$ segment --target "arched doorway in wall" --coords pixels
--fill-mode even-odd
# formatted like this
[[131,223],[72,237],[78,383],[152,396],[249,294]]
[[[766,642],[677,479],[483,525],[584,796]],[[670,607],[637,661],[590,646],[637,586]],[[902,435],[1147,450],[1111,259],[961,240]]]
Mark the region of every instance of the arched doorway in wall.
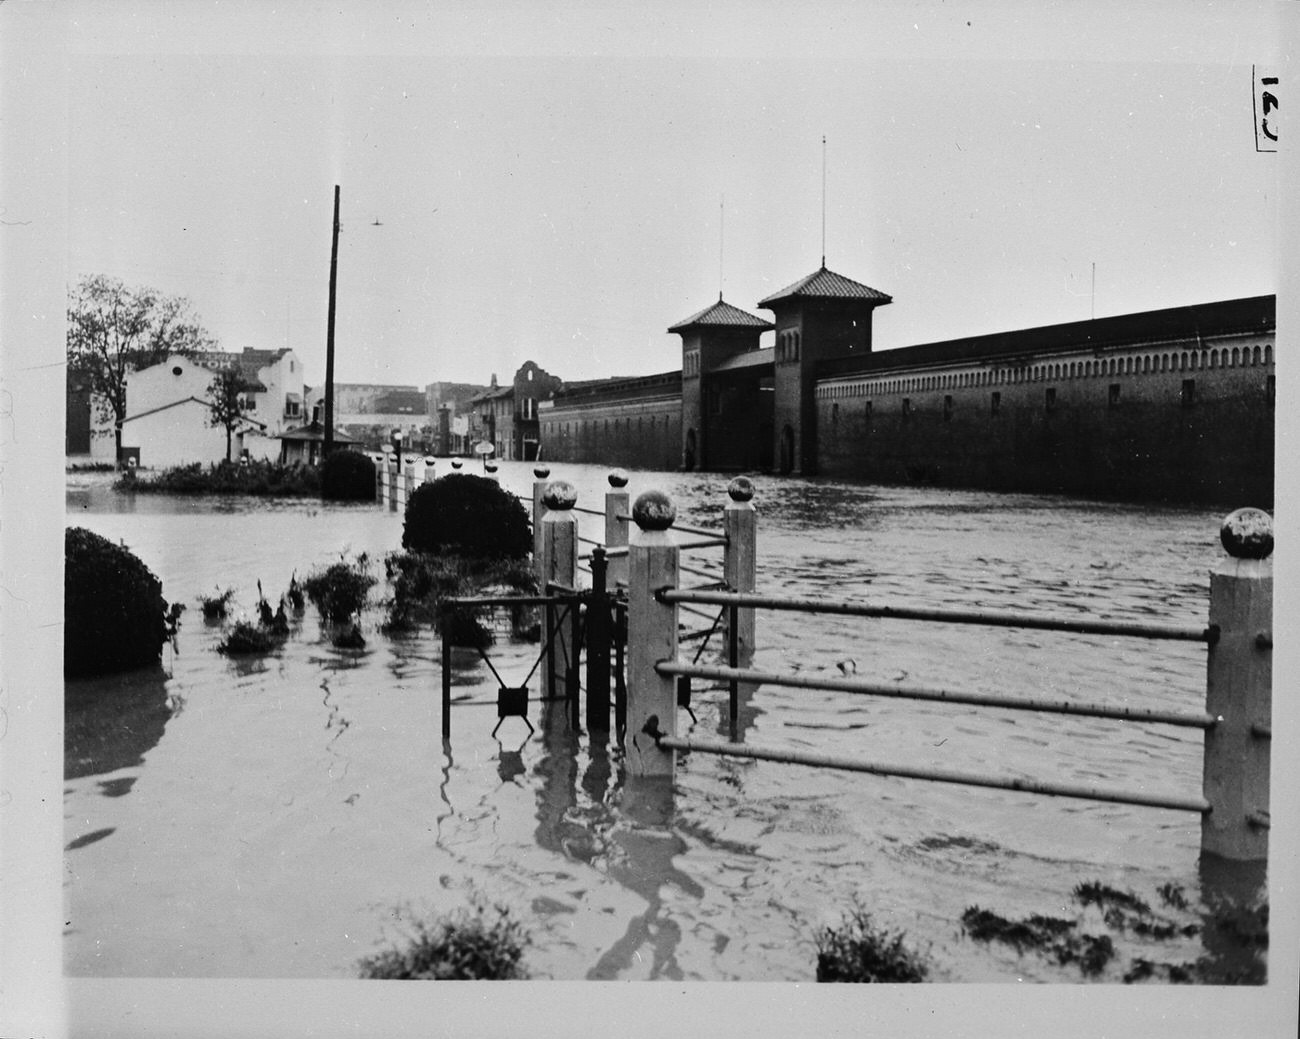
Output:
[[697,460],[697,442],[696,431],[693,429],[689,429],[686,434],[685,445],[683,456],[683,469],[686,471],[692,471],[696,468]]
[[782,430],[779,451],[778,469],[781,474],[789,474],[794,466],[794,434],[791,426],[787,423]]

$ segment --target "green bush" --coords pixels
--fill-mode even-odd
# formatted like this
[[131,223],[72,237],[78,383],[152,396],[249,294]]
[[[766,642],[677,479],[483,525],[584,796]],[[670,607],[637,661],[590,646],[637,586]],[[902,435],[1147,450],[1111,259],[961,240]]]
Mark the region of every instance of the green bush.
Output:
[[370,588],[376,583],[376,578],[368,572],[368,559],[363,553],[353,564],[343,560],[309,576],[302,586],[307,598],[318,608],[326,621],[336,623],[346,622],[361,611],[365,605]]
[[374,501],[376,496],[376,468],[372,459],[358,451],[348,450],[336,450],[326,457],[320,468],[321,497],[327,500],[348,501]]
[[925,981],[929,969],[917,954],[904,946],[902,933],[892,934],[875,926],[870,917],[861,907],[854,906],[845,924],[840,928],[824,927],[817,935],[817,982],[890,983]]
[[83,528],[70,528],[65,531],[64,673],[66,677],[84,677],[109,674],[145,667],[160,662],[162,645],[174,631],[175,619],[161,593],[161,582],[131,551]]
[[476,559],[522,559],[532,551],[532,535],[527,514],[518,500],[494,481],[468,474],[452,474],[419,486],[412,494],[405,510],[402,547],[412,551],[439,554],[453,554]]
[[385,950],[359,962],[360,976],[367,979],[407,980],[522,980],[528,977],[520,962],[528,937],[521,924],[511,918],[507,908],[497,905],[491,911],[477,901],[471,910],[443,917],[430,923],[419,919],[412,922],[413,933],[406,948]]

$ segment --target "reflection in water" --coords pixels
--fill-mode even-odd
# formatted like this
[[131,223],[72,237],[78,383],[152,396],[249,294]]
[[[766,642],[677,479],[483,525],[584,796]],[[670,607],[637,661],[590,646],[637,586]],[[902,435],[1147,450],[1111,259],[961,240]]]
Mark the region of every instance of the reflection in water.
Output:
[[161,740],[167,722],[173,715],[173,705],[167,694],[168,678],[159,666],[142,670],[98,678],[65,681],[65,730],[64,734],[65,780],[112,772],[141,764],[145,754]]
[[587,973],[589,981],[622,977],[641,960],[641,950],[648,947],[651,955],[648,978],[680,979],[683,975],[675,957],[682,935],[679,922],[664,914],[662,888],[669,883],[697,899],[704,894],[700,885],[674,865],[674,859],[686,851],[686,842],[674,832],[673,788],[670,779],[631,780],[620,786],[616,781],[607,738],[598,733],[587,743],[588,765],[582,773],[579,798],[578,763],[582,749],[579,734],[571,728],[563,703],[544,704],[540,723],[546,755],[536,768],[542,780],[538,795],[536,838],[541,847],[590,866],[643,900],[646,909],[630,919],[623,935],[601,954]]

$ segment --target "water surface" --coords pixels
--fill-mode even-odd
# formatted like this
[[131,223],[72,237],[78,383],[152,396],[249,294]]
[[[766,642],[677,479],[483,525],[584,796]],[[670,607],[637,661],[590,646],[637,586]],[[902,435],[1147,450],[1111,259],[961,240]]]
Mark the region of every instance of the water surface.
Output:
[[[519,719],[507,719],[493,739],[495,679],[472,653],[457,652],[452,741],[440,740],[440,644],[431,632],[386,638],[369,612],[363,653],[335,650],[310,608],[282,649],[262,659],[230,659],[216,652],[223,628],[203,622],[198,598],[233,586],[237,611],[253,611],[259,578],[271,599],[314,568],[365,552],[375,561],[400,546],[401,516],[373,505],[117,495],[102,475],[69,474],[67,521],[126,544],[162,579],[165,597],[188,605],[176,650],[165,649],[162,669],[67,687],[76,748],[65,768],[66,965],[74,976],[347,977],[378,944],[400,935],[400,913],[457,909],[476,892],[511,906],[533,934],[525,961],[534,976],[567,979],[812,980],[817,926],[835,922],[854,899],[927,955],[936,981],[1081,980],[1078,971],[973,942],[961,933],[960,913],[973,903],[1011,915],[1074,915],[1069,892],[1077,882],[1096,879],[1152,900],[1161,883],[1198,893],[1199,818],[1190,814],[692,755],[680,760],[674,790],[625,785],[619,751],[533,704],[534,737]],[[1023,610],[1204,625],[1209,572],[1219,557],[1217,512],[1090,503],[1063,498],[757,478],[760,590],[776,594]],[[763,687],[742,698],[742,740],[896,762],[1193,796],[1200,792],[1201,736],[1193,730]],[[756,667],[1002,693],[1191,711],[1204,705],[1204,646],[967,627],[768,613],[760,616]],[[720,527],[726,477],[634,472],[629,490],[665,489],[686,524]],[[696,690],[694,727],[683,713],[678,730],[710,738],[727,735],[725,690]],[[601,508],[606,469],[565,465],[554,472],[579,487],[579,505]],[[504,679],[520,681],[532,665],[532,646],[500,642],[491,654]],[[531,498],[531,466],[502,463],[502,484]],[[1162,961],[1195,959],[1200,943],[1193,938],[1149,950]],[[705,572],[720,568],[716,548],[685,557]],[[109,688],[122,714],[113,725],[100,702]],[[599,538],[600,520],[582,516],[582,535]]]

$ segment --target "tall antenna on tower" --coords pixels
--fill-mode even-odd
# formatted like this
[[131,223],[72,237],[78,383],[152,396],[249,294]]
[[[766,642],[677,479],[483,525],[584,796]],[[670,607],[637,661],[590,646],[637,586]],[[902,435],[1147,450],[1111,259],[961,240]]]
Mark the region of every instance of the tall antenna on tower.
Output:
[[826,136],[823,135],[822,142],[823,146],[822,211],[822,256],[821,265],[824,269],[826,265]]
[[720,235],[719,256],[719,301],[721,302],[723,298],[723,256],[725,221],[725,194],[720,194],[720,227],[719,231]]

